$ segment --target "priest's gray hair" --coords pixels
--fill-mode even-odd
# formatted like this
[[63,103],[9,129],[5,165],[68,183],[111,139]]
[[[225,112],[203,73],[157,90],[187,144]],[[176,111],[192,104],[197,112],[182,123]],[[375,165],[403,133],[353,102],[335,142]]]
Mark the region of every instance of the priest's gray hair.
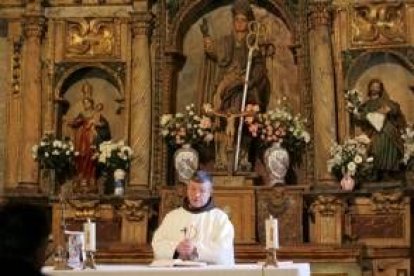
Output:
[[201,170],[197,170],[191,178],[190,180],[197,183],[204,184],[208,184],[211,188],[213,185],[213,183],[211,175],[207,171]]

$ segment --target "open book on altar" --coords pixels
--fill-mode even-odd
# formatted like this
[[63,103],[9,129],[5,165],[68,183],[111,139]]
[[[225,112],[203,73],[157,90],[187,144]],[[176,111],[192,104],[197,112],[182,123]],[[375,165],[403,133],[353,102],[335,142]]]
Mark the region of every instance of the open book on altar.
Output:
[[151,267],[169,267],[180,266],[185,267],[183,266],[190,267],[200,267],[205,266],[208,264],[206,262],[194,261],[178,259],[159,259],[157,260],[152,260],[154,261],[150,264],[148,265]]

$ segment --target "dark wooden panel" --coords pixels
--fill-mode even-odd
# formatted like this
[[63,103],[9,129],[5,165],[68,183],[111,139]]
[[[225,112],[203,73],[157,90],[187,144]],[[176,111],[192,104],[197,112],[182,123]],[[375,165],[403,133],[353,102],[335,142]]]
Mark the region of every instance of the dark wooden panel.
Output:
[[404,219],[402,215],[396,215],[389,214],[385,215],[352,215],[351,219],[352,235],[353,235],[359,238],[404,238]]

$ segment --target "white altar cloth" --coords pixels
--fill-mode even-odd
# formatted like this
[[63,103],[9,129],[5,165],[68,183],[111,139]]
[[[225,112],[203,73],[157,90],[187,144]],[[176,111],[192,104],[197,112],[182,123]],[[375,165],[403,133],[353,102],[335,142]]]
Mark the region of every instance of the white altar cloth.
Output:
[[278,268],[272,267],[263,267],[262,265],[254,264],[238,264],[233,266],[211,265],[203,267],[151,267],[143,265],[98,265],[96,270],[73,270],[67,271],[55,270],[51,267],[44,267],[43,272],[48,275],[53,276],[95,276],[99,275],[108,276],[127,276],[131,275],[150,276],[190,276],[194,275],[201,276],[310,276],[310,267],[308,263],[282,263]]

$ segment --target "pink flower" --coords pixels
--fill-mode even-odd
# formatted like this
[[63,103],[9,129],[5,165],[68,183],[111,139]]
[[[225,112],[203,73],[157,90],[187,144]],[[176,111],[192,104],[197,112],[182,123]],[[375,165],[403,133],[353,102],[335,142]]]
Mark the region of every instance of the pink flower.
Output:
[[251,116],[246,116],[245,121],[247,124],[252,124],[254,120],[255,119]]
[[260,109],[258,105],[254,104],[247,104],[246,109],[247,112],[258,112]]
[[259,124],[253,124],[249,125],[249,131],[252,133],[257,132],[259,128],[258,125]]
[[200,122],[200,127],[204,129],[209,128],[211,128],[212,122],[211,124],[211,119],[208,117],[203,116],[203,117]]

